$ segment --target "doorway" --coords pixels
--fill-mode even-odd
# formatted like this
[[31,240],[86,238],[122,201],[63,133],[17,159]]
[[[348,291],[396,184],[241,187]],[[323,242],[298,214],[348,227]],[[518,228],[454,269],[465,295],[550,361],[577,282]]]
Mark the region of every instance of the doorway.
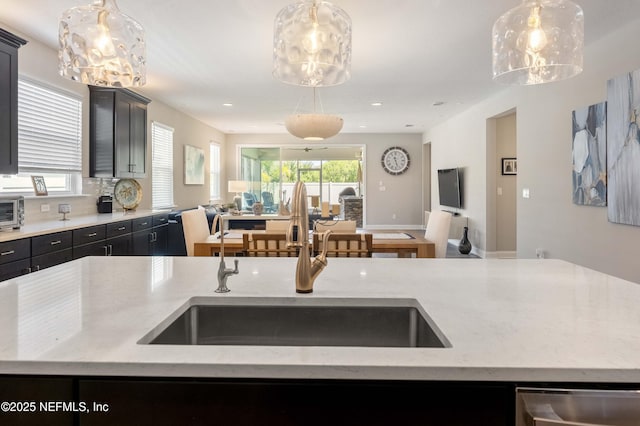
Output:
[[497,257],[504,258],[516,257],[517,249],[517,119],[516,111],[510,111],[495,118],[495,140],[496,164],[495,177],[496,187],[494,192],[496,196],[495,201],[495,249]]

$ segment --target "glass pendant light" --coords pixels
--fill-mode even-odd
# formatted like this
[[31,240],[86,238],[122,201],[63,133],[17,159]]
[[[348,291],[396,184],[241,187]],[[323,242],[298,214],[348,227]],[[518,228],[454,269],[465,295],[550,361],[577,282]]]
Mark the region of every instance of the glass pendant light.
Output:
[[570,0],[524,0],[521,5],[508,11],[495,22],[492,35],[493,47],[493,79],[500,83],[528,85],[557,81],[573,77],[581,72],[583,64],[584,18],[582,9]]
[[276,16],[274,26],[273,75],[276,79],[289,84],[314,87],[339,85],[350,79],[351,57],[351,19],[345,11],[326,1],[307,0],[286,6]]
[[64,12],[60,20],[59,29],[59,71],[62,76],[90,85],[110,87],[136,87],[144,85],[146,81],[146,59],[144,30],[140,24],[119,10],[114,0],[99,0],[90,5],[74,7]]

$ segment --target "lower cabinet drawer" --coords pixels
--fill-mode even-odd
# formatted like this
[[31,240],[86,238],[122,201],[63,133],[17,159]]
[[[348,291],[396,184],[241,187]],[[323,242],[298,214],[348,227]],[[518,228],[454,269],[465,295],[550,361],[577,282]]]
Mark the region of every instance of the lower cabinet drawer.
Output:
[[72,231],[65,231],[34,237],[32,239],[32,256],[36,256],[66,249],[71,249],[72,245]]
[[145,217],[133,219],[132,222],[132,232],[135,232],[148,229],[152,227],[153,223],[153,219],[150,215],[149,217]]
[[131,220],[122,221],[113,223],[106,224],[106,238],[109,238],[122,235],[127,234],[131,232]]
[[104,240],[106,236],[106,225],[99,225],[73,230],[73,245],[76,246],[92,243],[97,241]]
[[33,272],[73,260],[73,250],[71,248],[39,256],[35,256],[31,258],[31,264]]
[[29,273],[31,269],[31,259],[28,258],[20,260],[3,264],[0,270],[0,281],[7,280],[13,278]]
[[31,245],[29,237],[24,239],[14,240],[0,243],[0,264],[3,264],[23,259],[29,258],[31,255]]

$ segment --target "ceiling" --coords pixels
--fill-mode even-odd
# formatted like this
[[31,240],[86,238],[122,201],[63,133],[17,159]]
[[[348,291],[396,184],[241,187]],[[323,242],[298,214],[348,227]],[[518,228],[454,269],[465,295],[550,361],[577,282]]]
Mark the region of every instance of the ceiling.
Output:
[[[352,78],[343,85],[319,89],[324,112],[342,115],[345,123],[343,133],[420,133],[504,88],[491,80],[491,31],[493,23],[500,15],[519,4],[521,0],[332,0],[352,17]],[[137,91],[182,111],[226,133],[284,133],[284,118],[290,113],[311,109],[312,89],[287,85],[276,80],[271,76],[273,21],[278,11],[295,0],[118,0],[120,9],[140,22],[146,30],[148,65],[147,85]],[[91,0],[0,0],[0,21],[30,39],[35,39],[57,49],[58,20],[65,9],[87,3]],[[575,0],[582,6],[585,16],[585,44],[589,44],[625,23],[637,19],[640,14],[640,0]],[[382,102],[382,106],[371,106],[375,102]],[[42,64],[54,67],[58,64]]]

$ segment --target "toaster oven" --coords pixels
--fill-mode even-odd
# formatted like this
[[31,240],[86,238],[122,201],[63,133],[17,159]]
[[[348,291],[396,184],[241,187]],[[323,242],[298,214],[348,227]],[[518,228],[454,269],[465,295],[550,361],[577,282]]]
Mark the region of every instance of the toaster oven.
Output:
[[0,229],[18,229],[24,225],[24,196],[0,196]]

